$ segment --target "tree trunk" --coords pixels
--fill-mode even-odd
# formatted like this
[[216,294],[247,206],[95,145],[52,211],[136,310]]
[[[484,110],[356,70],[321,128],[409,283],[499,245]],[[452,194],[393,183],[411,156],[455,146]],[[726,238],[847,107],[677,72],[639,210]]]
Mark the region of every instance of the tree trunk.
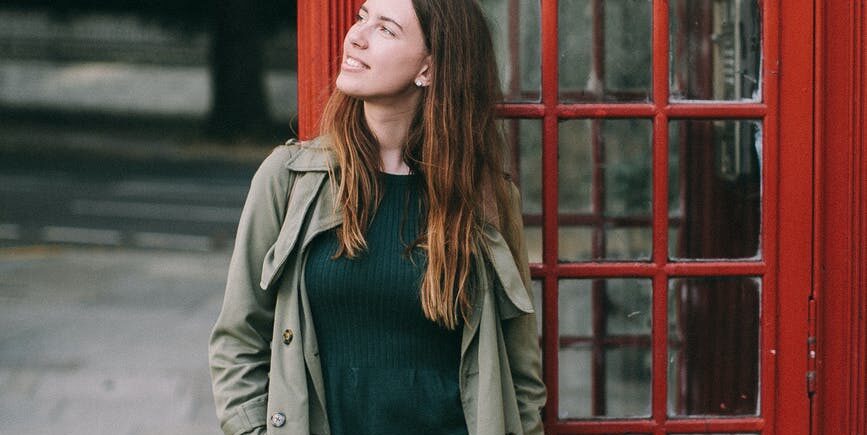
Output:
[[218,0],[216,3],[210,59],[212,94],[212,105],[207,128],[209,133],[216,138],[232,141],[242,139],[260,137],[266,135],[271,123],[268,112],[264,84],[263,30],[259,2],[250,2],[243,0]]

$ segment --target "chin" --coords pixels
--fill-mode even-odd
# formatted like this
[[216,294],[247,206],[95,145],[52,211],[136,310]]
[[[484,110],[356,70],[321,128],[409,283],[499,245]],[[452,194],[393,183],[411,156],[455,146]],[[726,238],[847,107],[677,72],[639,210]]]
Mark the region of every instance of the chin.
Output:
[[349,96],[357,98],[363,98],[363,93],[361,87],[356,83],[352,80],[339,75],[335,83],[335,88],[341,92]]

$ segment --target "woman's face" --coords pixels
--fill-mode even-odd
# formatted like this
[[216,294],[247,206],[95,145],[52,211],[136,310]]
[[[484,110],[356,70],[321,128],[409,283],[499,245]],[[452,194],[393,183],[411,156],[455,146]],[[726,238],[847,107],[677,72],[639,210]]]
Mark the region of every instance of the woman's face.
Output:
[[430,71],[429,66],[430,59],[425,46],[423,34],[411,0],[368,0],[360,7],[355,23],[345,35],[341,68],[335,86],[345,94],[367,101],[390,100],[410,97],[420,89],[415,83],[418,79],[424,87],[429,84]]

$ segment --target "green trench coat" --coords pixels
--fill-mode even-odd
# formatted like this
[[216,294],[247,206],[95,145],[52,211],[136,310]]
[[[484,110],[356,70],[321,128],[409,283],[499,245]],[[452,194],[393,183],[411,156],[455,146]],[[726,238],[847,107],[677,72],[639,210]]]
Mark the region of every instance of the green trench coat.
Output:
[[[223,307],[210,338],[209,355],[215,404],[222,429],[228,435],[247,434],[330,435],[325,405],[323,379],[310,309],[302,275],[308,244],[317,234],[342,224],[340,210],[335,210],[327,169],[333,157],[321,139],[303,143],[291,142],[276,148],[255,173],[239,223],[234,250],[229,268]],[[546,390],[541,378],[541,362],[522,225],[519,220],[496,225],[498,219],[488,219],[483,231],[488,247],[487,264],[477,264],[482,290],[463,329],[459,381],[463,408],[470,435],[543,434],[540,411],[546,401]],[[521,217],[518,190],[511,184],[513,216]]]

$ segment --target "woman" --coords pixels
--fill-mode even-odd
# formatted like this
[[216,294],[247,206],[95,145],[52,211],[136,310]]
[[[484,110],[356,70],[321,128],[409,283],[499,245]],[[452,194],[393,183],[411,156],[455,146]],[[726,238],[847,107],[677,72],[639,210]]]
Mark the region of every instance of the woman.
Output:
[[539,350],[517,190],[504,176],[502,144],[493,112],[500,90],[489,32],[479,7],[473,0],[367,0],[345,38],[341,69],[323,118],[320,138],[276,148],[257,171],[240,221],[223,306],[210,340],[210,360],[217,414],[225,434],[457,434],[490,435],[542,433],[540,411],[545,401]]

